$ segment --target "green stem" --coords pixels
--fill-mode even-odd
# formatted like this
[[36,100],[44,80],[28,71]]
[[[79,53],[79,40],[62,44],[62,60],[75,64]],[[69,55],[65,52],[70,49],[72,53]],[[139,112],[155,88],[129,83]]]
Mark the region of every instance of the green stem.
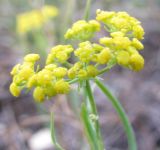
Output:
[[63,22],[61,27],[60,30],[60,41],[61,43],[65,43],[66,42],[64,38],[64,33],[65,33],[67,29],[69,24],[70,24],[72,15],[75,9],[75,5],[76,1],[74,0],[67,0],[64,6],[65,6],[65,10],[63,7],[64,10],[63,15],[61,18],[64,20],[60,20]]
[[103,69],[98,72],[98,75],[100,75],[110,70],[112,68],[109,67],[107,67]]
[[113,96],[112,93],[108,90],[109,89],[102,84],[104,83],[102,83],[96,78],[95,77],[95,81],[98,86],[102,91],[109,99],[111,102],[113,106],[117,112],[123,124],[124,128],[125,131],[128,139],[129,150],[137,150],[137,148],[135,136],[130,122],[129,121],[127,116],[122,106],[118,100],[118,99]]
[[76,78],[67,82],[70,84],[72,84],[78,82],[78,80],[80,79]]
[[98,75],[100,75],[110,70],[115,64],[115,62],[113,63],[110,65],[109,65],[98,72]]
[[50,125],[51,135],[52,141],[54,145],[57,150],[64,150],[59,144],[57,141],[55,133],[54,120],[54,115],[52,111],[50,117],[51,117],[50,120]]
[[[93,94],[91,88],[89,81],[87,79],[86,84],[86,93],[89,99],[90,107],[91,105],[92,112],[97,118],[98,116],[97,110]],[[96,119],[95,122],[95,127],[96,131],[99,141],[101,148],[102,149],[104,149],[104,147],[101,134],[100,129],[100,127],[98,119]]]
[[89,15],[91,3],[92,0],[87,0],[86,6],[85,9],[84,19],[87,20],[89,19]]
[[87,79],[86,84],[86,92],[89,99],[90,105],[91,103],[92,112],[96,115],[97,115],[97,111],[95,102],[91,89],[89,81]]

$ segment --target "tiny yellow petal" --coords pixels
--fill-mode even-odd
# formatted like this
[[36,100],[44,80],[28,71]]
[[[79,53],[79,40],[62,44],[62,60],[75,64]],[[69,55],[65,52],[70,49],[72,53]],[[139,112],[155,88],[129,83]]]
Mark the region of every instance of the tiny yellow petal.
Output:
[[18,97],[20,94],[20,88],[13,82],[12,84],[11,82],[10,88],[9,88],[11,93],[12,93],[13,96]]
[[44,89],[41,87],[36,87],[34,90],[33,95],[34,99],[38,102],[43,102],[45,98],[45,96]]

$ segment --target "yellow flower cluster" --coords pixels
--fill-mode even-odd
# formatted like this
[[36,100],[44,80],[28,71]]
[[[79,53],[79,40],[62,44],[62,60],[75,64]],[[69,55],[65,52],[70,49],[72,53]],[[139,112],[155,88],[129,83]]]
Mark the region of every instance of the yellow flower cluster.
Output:
[[50,55],[49,53],[46,61],[46,64],[50,64],[54,62],[59,62],[63,63],[61,62],[66,62],[69,58],[72,51],[73,51],[73,47],[70,45],[60,45],[53,47],[51,50]]
[[56,7],[48,5],[43,6],[41,9],[39,9],[34,10],[27,12],[23,13],[18,15],[16,20],[17,22],[17,32],[20,34],[24,34],[34,29],[38,29],[42,27],[44,23],[45,23],[52,18],[56,16],[57,16],[58,12],[58,9]]
[[35,62],[39,59],[39,55],[37,54],[28,54],[28,55],[24,57],[24,61],[22,65],[20,64],[18,64],[12,69],[11,74],[13,77],[13,81],[10,86],[10,92],[16,97],[20,95],[21,90],[25,88],[32,89],[30,88],[35,87],[34,91],[33,92],[33,96],[36,101],[42,102],[46,97],[49,98],[57,94],[59,94],[68,93],[70,88],[69,84],[66,82],[65,82],[64,78],[67,74],[67,69],[63,67],[58,67],[57,65],[53,64],[46,65],[42,70],[35,72],[34,70],[35,66]]
[[65,38],[68,39],[72,39],[83,40],[81,41],[87,40],[94,36],[94,33],[100,30],[100,23],[95,20],[91,20],[87,22],[88,21],[82,20],[78,20],[80,21],[75,22],[72,27],[73,28],[68,29],[65,35]]
[[75,63],[73,67],[71,67],[68,71],[68,78],[72,79],[77,78],[81,79],[79,80],[83,79],[86,79],[91,77],[95,77],[98,73],[98,72],[97,68],[93,65],[89,65],[85,67],[83,63],[82,62],[79,62]]
[[39,59],[39,55],[35,54],[30,54],[24,57],[24,61],[23,64],[18,64],[14,66],[11,72],[11,74],[13,77],[13,81],[10,86],[10,90],[13,95],[17,97],[17,95],[18,97],[21,91],[27,83],[30,78],[31,77],[33,76],[35,72],[34,69],[35,62]]
[[128,13],[124,12],[109,12],[105,11],[97,10],[97,13],[96,20],[101,22],[105,24],[108,29],[109,32],[113,32],[120,31],[126,35],[131,36],[129,37],[134,37],[138,39],[143,39],[144,33],[144,31],[138,20],[133,17],[131,17]]
[[91,44],[91,42],[87,41],[80,43],[78,48],[74,51],[75,56],[77,56],[81,62],[88,63],[93,62],[101,64],[106,64],[109,60],[111,58],[111,54],[110,49],[102,46],[98,44]]
[[[45,98],[49,98],[57,94],[61,94],[68,93],[70,89],[70,84],[74,79],[78,79],[81,81],[88,79],[93,78],[102,73],[107,69],[112,67],[116,64],[123,66],[135,71],[139,71],[143,68],[144,64],[144,58],[140,55],[140,51],[144,48],[140,40],[143,39],[144,31],[139,21],[136,19],[130,16],[125,12],[109,12],[105,11],[97,10],[96,20],[92,20],[88,21],[80,20],[73,24],[72,28],[67,31],[65,35],[65,39],[75,39],[83,41],[75,48],[71,45],[58,45],[52,48],[50,53],[48,55],[46,62],[46,64],[43,69],[35,71],[35,62],[39,59],[39,55],[35,54],[30,54],[25,56],[23,64],[18,64],[12,69],[11,74],[13,77],[13,81],[10,86],[10,91],[14,96],[18,96],[23,88],[28,88],[29,90],[34,87],[33,96],[36,101],[42,102]],[[89,41],[89,38],[93,37],[94,33],[100,30],[100,22],[105,23],[105,28],[109,32],[109,36],[107,36],[100,38],[98,43],[93,43]],[[68,63],[71,56],[75,56],[76,58],[70,61],[76,61],[72,64]],[[52,14],[52,13],[48,11],[48,14]]]
[[[125,34],[120,31],[115,32],[111,33],[111,37],[108,37],[100,38],[99,42],[107,47],[112,51],[112,55],[114,55],[116,57],[117,61],[118,64],[123,66],[126,67],[130,68],[136,71],[138,71],[142,69],[144,65],[144,60],[142,56],[140,55],[138,51],[142,49],[143,49],[143,45],[139,40],[135,38],[131,39],[128,37],[124,35]],[[134,60],[133,58],[134,55]],[[136,56],[136,60],[135,58]]]

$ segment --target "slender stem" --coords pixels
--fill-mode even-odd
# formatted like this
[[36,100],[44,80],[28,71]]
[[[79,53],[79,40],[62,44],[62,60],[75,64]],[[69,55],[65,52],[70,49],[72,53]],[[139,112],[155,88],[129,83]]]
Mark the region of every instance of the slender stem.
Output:
[[50,120],[50,124],[51,138],[54,145],[57,150],[64,150],[59,144],[57,141],[55,133],[54,120],[54,116],[53,112],[51,112],[50,117],[51,117]]
[[89,81],[87,79],[86,84],[86,92],[89,99],[91,105],[92,111],[95,115],[97,115],[97,111],[95,102],[91,89]]
[[76,78],[67,82],[70,84],[72,84],[78,82],[78,80],[80,79]]
[[89,15],[91,3],[92,0],[87,0],[86,6],[85,9],[84,19],[87,20],[89,19]]
[[98,72],[98,75],[100,75],[110,70],[110,67],[107,67],[103,69]]
[[[89,101],[93,114],[97,117],[98,117],[97,109],[96,106],[93,94],[91,88],[89,81],[87,79],[86,84],[86,93],[89,99]],[[104,147],[101,134],[100,129],[99,120],[97,119],[95,121],[95,127],[99,141],[102,149],[104,149]]]
[[67,61],[63,63],[63,65],[69,68],[73,67],[73,64],[72,64]]
[[124,128],[125,131],[128,139],[129,150],[137,150],[137,148],[135,136],[130,122],[129,121],[127,116],[122,106],[118,100],[118,99],[114,97],[110,91],[96,78],[95,77],[95,81],[98,86],[102,91],[109,99],[111,102],[113,106],[117,112],[123,124]]
[[115,64],[115,63],[112,64],[104,68],[98,72],[98,75],[100,75],[110,70]]

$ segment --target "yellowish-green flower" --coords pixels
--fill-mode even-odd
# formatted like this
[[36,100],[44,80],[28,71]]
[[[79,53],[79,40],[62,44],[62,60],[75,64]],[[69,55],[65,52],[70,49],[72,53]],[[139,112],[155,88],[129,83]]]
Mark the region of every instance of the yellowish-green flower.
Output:
[[95,66],[91,65],[90,65],[86,67],[87,73],[88,78],[89,77],[93,77],[97,76],[98,72],[97,68]]
[[63,67],[57,67],[59,68],[55,68],[53,72],[53,75],[58,78],[63,78],[67,73],[67,69]]
[[43,102],[45,98],[45,96],[44,89],[41,87],[36,87],[33,92],[33,96],[36,101],[39,102]]
[[24,61],[29,62],[33,62],[33,63],[40,59],[40,56],[37,54],[29,54],[24,57]]
[[70,88],[69,84],[62,79],[60,80],[59,80],[55,83],[54,88],[57,94],[64,94],[69,92]]
[[[21,91],[25,88],[29,89],[29,90],[33,88],[33,96],[36,101],[41,102],[54,96],[58,94],[67,94],[70,90],[70,85],[78,79],[79,81],[88,80],[95,77],[100,74],[117,64],[118,65],[128,68],[134,71],[140,71],[144,66],[144,58],[140,55],[139,50],[142,50],[144,47],[141,41],[144,35],[144,31],[140,22],[136,18],[132,17],[126,12],[109,12],[105,11],[97,10],[96,20],[84,21],[86,20],[80,20],[74,23],[72,27],[66,32],[65,37],[67,39],[77,39],[81,41],[75,49],[72,45],[58,45],[53,47],[48,55],[44,68],[38,68],[35,66],[36,62],[40,58],[38,54],[29,54],[25,56],[22,64],[18,64],[13,67],[11,74],[13,76],[13,80],[10,86],[10,92],[15,96],[19,96]],[[56,15],[56,11],[49,6],[47,6],[41,10],[41,16],[39,16],[37,10],[29,13],[24,14],[27,18],[30,13],[34,16],[29,17],[30,21],[29,23],[24,24],[24,30],[29,30],[30,26],[37,27],[41,25],[40,22],[44,23],[44,21],[51,17]],[[104,37],[100,37],[97,43],[92,43],[89,39],[94,36],[95,32],[100,31],[100,23],[104,23],[105,27],[104,29],[108,31],[109,35]],[[76,57],[74,60],[70,59],[71,56]],[[36,16],[38,19],[32,22],[32,19],[36,19]],[[27,21],[22,17],[23,22]],[[26,25],[31,24],[28,26]]]
[[140,71],[144,66],[144,58],[139,54],[133,54],[132,56],[131,54],[130,61],[131,62],[129,62],[131,66],[134,71]]
[[97,62],[100,64],[105,64],[109,61],[111,57],[111,53],[109,48],[104,48],[98,55]]
[[44,24],[45,23],[52,18],[56,16],[57,16],[58,12],[58,9],[56,7],[48,5],[46,5],[41,8],[42,9],[37,9],[22,13],[18,15],[17,15],[16,19],[17,23],[17,32],[20,34],[24,34],[32,30],[36,29],[40,29]]
[[126,51],[121,51],[119,52],[118,53],[116,58],[117,60],[117,62],[119,65],[126,66],[129,64],[130,56],[128,52]]
[[62,63],[68,60],[72,51],[74,50],[72,46],[70,45],[58,45],[52,48],[50,53],[47,58],[46,63],[46,64],[50,64],[54,62],[60,62]]
[[97,10],[97,14],[96,19],[97,20],[105,24],[108,31],[111,32],[115,32],[119,31],[123,32],[126,36],[138,38],[136,39],[143,39],[144,33],[144,31],[141,25],[140,21],[139,21],[135,18],[130,16],[127,12],[109,12],[105,11]]
[[78,78],[83,79],[87,78],[87,71],[83,69],[80,69],[77,74]]
[[44,22],[47,21],[52,18],[58,15],[58,10],[55,6],[49,5],[44,5],[41,10],[41,14],[42,12]]
[[76,77],[77,73],[77,72],[74,68],[70,68],[68,71],[68,76],[70,79],[74,79]]
[[20,94],[20,88],[13,82],[12,84],[11,82],[10,88],[9,88],[11,93],[12,93],[13,96],[18,97]]
[[141,50],[145,47],[143,45],[138,39],[134,38],[133,38],[132,42],[132,46],[136,48],[137,50]]
[[37,79],[38,84],[42,86],[46,86],[50,84],[54,78],[54,75],[53,77],[52,72],[46,69],[41,70],[40,72],[38,72],[36,77]]
[[99,22],[98,22],[95,20],[91,20],[87,22],[88,21],[82,20],[78,20],[80,21],[75,22],[72,27],[73,28],[68,29],[65,35],[65,38],[68,39],[74,39],[83,40],[81,41],[87,40],[93,37],[95,32],[96,32],[100,30],[100,26]]

